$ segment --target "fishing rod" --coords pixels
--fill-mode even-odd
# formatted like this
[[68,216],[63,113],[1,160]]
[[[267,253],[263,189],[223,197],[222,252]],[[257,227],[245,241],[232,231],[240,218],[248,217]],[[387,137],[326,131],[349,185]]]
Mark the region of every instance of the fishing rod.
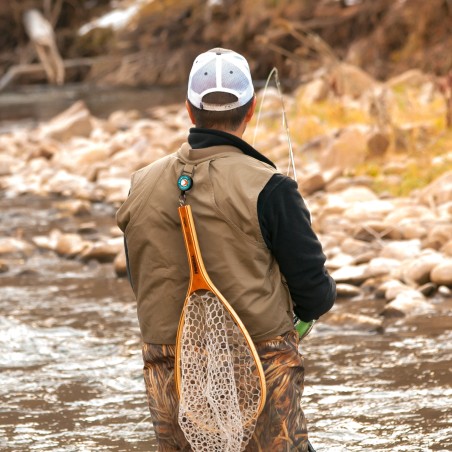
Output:
[[[268,86],[272,76],[274,75],[276,85],[281,103],[282,115],[282,125],[286,133],[289,151],[289,159],[287,171],[287,177],[290,173],[290,167],[292,167],[293,178],[297,183],[297,176],[292,144],[290,134],[286,113],[284,101],[284,97],[282,92],[281,85],[277,68],[275,66],[268,75],[263,91],[262,98],[258,111],[255,129],[254,128],[254,133],[252,145],[255,146],[255,142],[260,121],[261,114]],[[314,324],[306,324],[306,329],[303,333],[303,335],[307,335]],[[309,440],[308,441],[308,452],[316,452]]]
[[290,167],[292,167],[293,178],[297,183],[297,177],[295,164],[292,144],[287,119],[284,101],[278,70],[275,66],[269,74],[266,81],[263,92],[262,97],[258,111],[255,129],[252,144],[254,148],[257,135],[258,127],[259,129],[260,118],[268,86],[272,76],[274,75],[276,85],[281,103],[282,115],[282,125],[285,131],[289,149],[289,159],[287,171],[288,177],[290,173]]

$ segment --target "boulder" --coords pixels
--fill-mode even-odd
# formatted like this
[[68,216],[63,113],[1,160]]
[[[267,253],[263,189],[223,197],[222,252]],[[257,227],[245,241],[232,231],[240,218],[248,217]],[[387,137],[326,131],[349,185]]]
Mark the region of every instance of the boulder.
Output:
[[377,130],[378,131],[373,131],[368,134],[367,139],[367,155],[370,157],[379,157],[383,156],[386,152],[390,144],[390,141],[388,135],[382,132]]
[[352,298],[361,295],[361,290],[357,287],[350,284],[340,283],[336,285],[337,297],[340,298]]
[[9,271],[9,266],[5,261],[1,260],[0,261],[0,274],[3,273],[5,273]]
[[43,138],[52,138],[59,141],[65,141],[76,136],[81,136],[88,137],[93,129],[92,123],[91,114],[83,101],[77,101],[69,108],[55,117],[41,128],[40,133]]
[[24,164],[20,160],[12,156],[13,155],[5,154],[1,153],[1,149],[0,151],[0,177],[8,175],[13,174],[16,169],[17,168],[22,166]]
[[351,255],[340,252],[327,260],[326,264],[329,270],[334,270],[338,269],[347,265],[350,265],[354,263],[354,259]]
[[341,330],[361,331],[372,332],[383,332],[383,324],[382,319],[378,319],[365,315],[356,314],[348,313],[333,313],[328,315],[328,316],[324,321],[328,324],[336,325],[341,327]]
[[320,153],[319,158],[319,163],[323,169],[338,168],[345,170],[354,168],[355,166],[364,162],[366,157],[367,143],[366,133],[358,128],[354,127],[347,127],[349,128],[342,129],[329,146]]
[[399,294],[385,306],[381,314],[385,317],[403,317],[413,315],[418,315],[431,313],[434,310],[432,305],[426,301],[424,296],[419,291],[406,291]]
[[82,238],[80,235],[73,233],[64,233],[59,230],[55,229],[50,232],[49,236],[34,236],[33,241],[39,248],[48,249],[54,251],[60,255],[65,257],[72,258],[83,252],[83,251],[89,247],[90,243]]
[[303,104],[307,105],[311,105],[318,102],[324,101],[328,96],[330,88],[328,84],[325,80],[321,78],[317,78],[310,82],[299,88],[295,94],[296,98]]
[[378,292],[383,293],[385,299],[390,301],[396,298],[400,293],[413,290],[413,289],[400,281],[395,279],[390,279],[392,280],[388,280],[381,284],[377,290]]
[[360,98],[370,90],[374,89],[378,86],[378,82],[367,73],[358,67],[357,66],[345,63],[340,63],[335,66],[331,72],[330,79],[331,77],[331,84],[334,86],[335,92],[338,96],[347,96],[353,98]]
[[68,200],[57,202],[53,205],[58,209],[62,211],[67,212],[68,214],[76,216],[87,215],[91,213],[91,205],[89,201],[84,200],[72,199],[68,199]]
[[309,195],[319,190],[322,190],[325,186],[325,180],[322,173],[318,172],[318,173],[309,174],[303,177],[300,186],[300,190],[303,195]]
[[109,262],[113,262],[118,255],[122,250],[124,246],[124,242],[122,237],[116,237],[108,240],[92,243],[80,254],[80,258],[86,261],[91,260],[95,260],[102,263]]
[[445,256],[452,257],[452,240],[451,238],[441,249],[441,253],[445,255]]
[[[376,199],[374,200],[362,201],[356,202],[349,207],[344,213],[345,218],[354,221],[380,221],[390,212],[395,209],[392,201]],[[387,227],[383,226],[382,228],[383,230],[388,229]]]
[[397,89],[403,87],[417,88],[421,88],[425,84],[432,80],[432,76],[428,74],[424,73],[418,69],[410,69],[398,75],[393,77],[386,81],[385,85],[393,89]]
[[439,205],[448,202],[452,202],[452,169],[439,177],[425,188],[421,190],[418,197],[419,201],[429,206],[433,204]]
[[21,239],[10,237],[0,237],[0,255],[16,255],[27,256],[31,255],[34,249],[33,245],[26,241]]
[[430,229],[428,233],[426,238],[423,243],[423,247],[430,248],[438,250],[442,248],[447,242],[452,241],[452,224],[434,224]]
[[432,270],[430,274],[430,280],[434,283],[445,286],[452,287],[452,259],[448,258],[441,263],[435,266]]
[[368,276],[367,269],[367,264],[352,266],[354,265],[345,266],[331,273],[332,278],[338,283],[345,283],[353,285],[360,285],[366,280]]
[[415,259],[403,263],[402,268],[402,278],[407,284],[415,286],[424,285],[430,281],[430,274],[433,268],[441,263],[444,259],[442,255],[438,253],[429,252],[419,256]]
[[420,254],[421,250],[421,244],[420,240],[414,239],[416,240],[397,241],[393,241],[388,243],[384,245],[380,253],[380,257],[385,257],[395,259],[402,261],[406,259],[414,259]]
[[390,258],[380,257],[376,257],[370,261],[367,265],[367,278],[375,278],[388,275],[392,275],[390,274],[401,265],[399,260]]
[[437,218],[431,209],[425,206],[416,204],[408,204],[399,201],[396,206],[398,208],[391,212],[386,216],[384,221],[389,224],[398,223],[410,219],[416,219],[424,221],[435,221]]

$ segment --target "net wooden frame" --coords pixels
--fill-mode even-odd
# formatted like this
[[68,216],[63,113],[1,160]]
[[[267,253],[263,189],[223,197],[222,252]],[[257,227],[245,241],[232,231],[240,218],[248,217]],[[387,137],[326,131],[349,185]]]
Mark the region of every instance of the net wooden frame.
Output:
[[[177,332],[175,359],[175,379],[179,400],[179,424],[194,451],[220,452],[244,450],[253,433],[257,419],[265,404],[266,396],[265,376],[256,348],[244,325],[232,307],[210,280],[203,262],[190,205],[183,205],[178,208],[190,270],[190,280]],[[199,381],[195,381],[183,373],[185,369],[189,371],[205,373]],[[219,312],[223,322],[222,331],[212,328],[212,311],[218,326]],[[209,347],[217,361],[208,361]],[[215,369],[225,373],[222,379],[215,376]],[[189,389],[196,394],[185,394]],[[215,389],[210,387],[220,382]],[[225,354],[219,353],[220,348]]]

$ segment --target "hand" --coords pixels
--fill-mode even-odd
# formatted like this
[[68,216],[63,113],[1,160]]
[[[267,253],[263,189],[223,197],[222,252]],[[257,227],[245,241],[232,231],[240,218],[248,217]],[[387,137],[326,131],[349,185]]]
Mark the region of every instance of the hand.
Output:
[[298,318],[294,324],[295,329],[298,333],[300,340],[306,337],[311,331],[315,322],[315,320],[311,320],[310,322],[305,322],[299,319]]

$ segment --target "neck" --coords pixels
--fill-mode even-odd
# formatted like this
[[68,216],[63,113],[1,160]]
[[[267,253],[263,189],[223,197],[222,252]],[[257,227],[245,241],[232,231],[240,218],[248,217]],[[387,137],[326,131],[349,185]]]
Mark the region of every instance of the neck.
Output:
[[242,139],[244,133],[246,128],[246,124],[242,124],[239,128],[235,130],[217,129],[218,130],[228,133]]

